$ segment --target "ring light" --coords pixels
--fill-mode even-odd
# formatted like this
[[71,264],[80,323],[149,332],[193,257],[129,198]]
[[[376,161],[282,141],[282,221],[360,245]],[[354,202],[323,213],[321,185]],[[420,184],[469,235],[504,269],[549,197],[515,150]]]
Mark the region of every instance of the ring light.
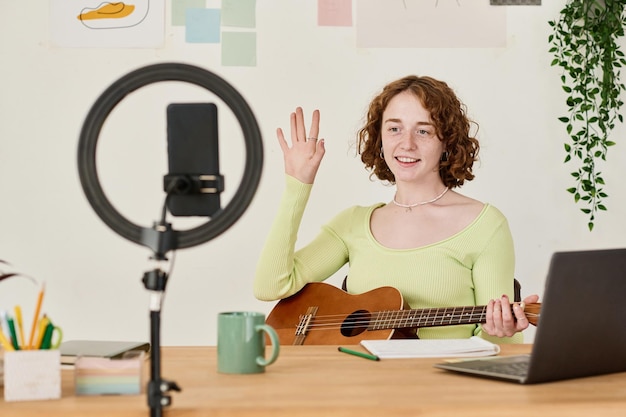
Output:
[[177,248],[186,248],[198,245],[214,238],[226,230],[237,221],[249,205],[258,187],[263,163],[263,151],[260,130],[252,112],[244,99],[233,87],[220,77],[206,70],[191,65],[175,63],[162,63],[144,67],[129,73],[115,82],[101,94],[90,110],[84,122],[80,135],[78,153],[78,165],[80,181],[89,203],[100,218],[114,231],[125,238],[139,244],[143,244],[142,235],[146,229],[134,224],[117,211],[108,200],[99,181],[96,164],[96,147],[99,135],[106,119],[110,113],[126,95],[148,84],[166,81],[179,81],[191,83],[204,88],[212,92],[227,104],[236,117],[242,129],[246,146],[246,158],[243,176],[237,191],[226,207],[214,215],[211,220],[190,230],[176,232]]

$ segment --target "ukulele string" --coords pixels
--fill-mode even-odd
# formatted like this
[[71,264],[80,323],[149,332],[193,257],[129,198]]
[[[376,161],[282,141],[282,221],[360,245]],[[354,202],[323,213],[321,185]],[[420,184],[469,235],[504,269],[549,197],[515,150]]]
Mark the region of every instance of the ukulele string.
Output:
[[[480,314],[485,314],[486,310],[486,306],[477,306],[475,307],[457,307],[452,310],[444,308],[419,309],[415,310],[394,310],[371,312],[357,312],[349,314],[315,315],[314,320],[322,322],[331,320],[339,320],[344,321],[348,318],[365,318],[369,320],[374,319],[388,319],[392,320],[401,319],[414,319],[418,317],[426,316],[430,319],[444,317],[459,317]],[[301,315],[300,318],[307,316]]]
[[[388,310],[371,312],[367,311],[356,312],[348,314],[347,313],[323,315],[314,315],[315,321],[338,320],[344,321],[347,318],[373,318],[378,319],[385,317],[392,319],[406,319],[409,315],[408,319],[413,319],[420,315],[420,319],[425,316],[429,319],[433,318],[438,319],[441,317],[459,317],[480,314],[486,314],[487,306],[440,307],[418,309],[396,310]],[[526,317],[539,317],[539,314],[525,311]],[[305,317],[304,313],[300,318]]]
[[[362,312],[364,313],[354,313],[347,316],[345,314],[325,315],[315,316],[313,321],[308,325],[308,330],[334,330],[344,328],[356,328],[369,327],[371,323],[375,323],[375,327],[382,329],[387,328],[400,327],[403,322],[405,327],[419,327],[438,326],[448,324],[461,324],[462,320],[471,321],[472,323],[485,321],[486,315],[486,307],[480,307],[465,307],[474,310],[470,312],[456,311],[440,311],[436,308],[432,309],[418,310],[403,310],[401,314],[396,311],[385,311],[374,313]],[[413,326],[408,326],[409,320]],[[461,310],[465,309],[461,306]],[[409,314],[412,312],[416,314]]]
[[[353,313],[347,316],[345,314],[323,315],[315,316],[313,321],[307,326],[311,330],[333,330],[343,328],[347,329],[369,327],[372,322],[376,328],[421,327],[437,326],[449,324],[463,324],[463,320],[471,323],[484,322],[486,318],[486,306],[467,306],[465,307],[418,309],[412,310],[369,312]],[[537,318],[541,314],[525,311],[526,318]],[[411,320],[411,326],[408,325]]]

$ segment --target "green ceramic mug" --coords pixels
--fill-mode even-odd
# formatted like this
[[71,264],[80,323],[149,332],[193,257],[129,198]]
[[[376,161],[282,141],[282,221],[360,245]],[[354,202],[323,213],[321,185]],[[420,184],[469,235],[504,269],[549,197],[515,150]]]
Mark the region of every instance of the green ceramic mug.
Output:
[[[275,362],[278,356],[280,347],[277,333],[272,327],[266,324],[264,314],[256,312],[223,312],[218,314],[218,335],[217,348],[218,372],[232,374],[242,374],[261,373],[265,371],[265,367]],[[270,340],[272,347],[270,358],[265,358],[265,347],[266,333]]]

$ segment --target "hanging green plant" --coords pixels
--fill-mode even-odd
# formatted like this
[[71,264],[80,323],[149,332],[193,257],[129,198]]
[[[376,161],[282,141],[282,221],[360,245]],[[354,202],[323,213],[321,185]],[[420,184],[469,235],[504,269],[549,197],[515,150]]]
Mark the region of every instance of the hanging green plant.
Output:
[[586,205],[580,210],[588,216],[588,228],[592,232],[597,212],[608,210],[602,201],[608,196],[603,188],[605,184],[599,165],[599,161],[606,161],[607,149],[616,144],[608,138],[617,121],[623,122],[623,118],[619,111],[623,103],[620,96],[625,87],[620,78],[621,67],[626,63],[618,41],[624,34],[626,0],[569,0],[561,11],[558,20],[550,21],[553,32],[549,35],[550,51],[555,57],[550,65],[562,67],[561,84],[567,96],[566,101],[569,114],[558,119],[565,124],[569,139],[564,145],[566,153],[565,163],[579,162],[576,170],[571,173],[577,185],[566,190],[574,196],[574,202]]

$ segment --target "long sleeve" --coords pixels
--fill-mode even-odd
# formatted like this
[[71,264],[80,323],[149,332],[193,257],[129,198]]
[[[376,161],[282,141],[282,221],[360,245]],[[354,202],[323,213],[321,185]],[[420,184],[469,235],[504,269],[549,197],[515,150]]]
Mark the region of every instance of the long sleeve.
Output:
[[323,281],[337,271],[346,263],[348,256],[346,247],[337,236],[324,228],[314,240],[299,251],[295,250],[298,232],[307,202],[313,185],[302,183],[290,176],[286,176],[286,186],[275,218],[257,264],[254,286],[254,294],[258,299],[268,301],[280,299],[296,293],[308,282]]
[[[513,301],[513,283],[515,262],[513,240],[506,219],[503,217],[474,264],[472,273],[474,283],[475,305],[486,305],[492,299],[497,298],[504,293]],[[476,326],[475,335],[495,343],[520,343],[524,340],[521,332],[509,338],[501,338],[488,335],[482,331],[482,326]]]

